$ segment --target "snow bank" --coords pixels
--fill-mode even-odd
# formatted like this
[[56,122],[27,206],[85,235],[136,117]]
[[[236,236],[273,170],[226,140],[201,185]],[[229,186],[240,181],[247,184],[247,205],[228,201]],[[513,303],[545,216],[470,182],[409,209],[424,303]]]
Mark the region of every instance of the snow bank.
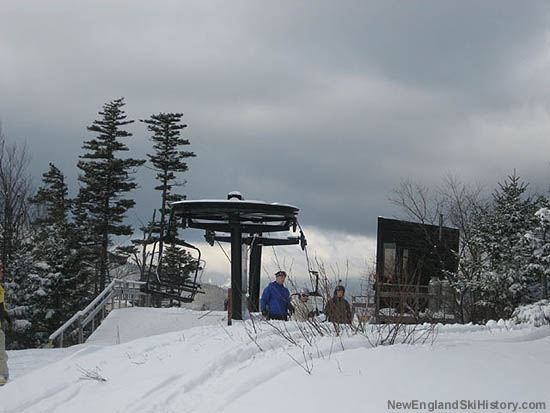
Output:
[[182,308],[163,308],[155,309],[140,307],[114,309],[98,328],[87,340],[87,344],[98,345],[109,345],[126,343],[140,338],[163,334],[199,326],[212,325],[218,325],[226,320],[227,313],[223,311],[200,312]]
[[[165,311],[146,309],[151,315],[129,308],[118,313],[126,312],[124,323],[137,325],[147,317],[168,329],[172,324],[174,332],[141,338],[117,345],[82,344],[65,357],[19,376],[14,375],[9,383],[0,390],[0,413],[57,413],[138,412],[147,413],[260,411],[264,413],[290,411],[326,413],[335,411],[386,412],[390,401],[407,402],[411,400],[453,402],[457,400],[546,401],[548,408],[547,376],[550,369],[550,327],[537,328],[526,325],[509,328],[498,323],[493,326],[440,326],[435,344],[400,345],[372,347],[364,336],[348,334],[338,337],[325,336],[312,338],[303,332],[303,323],[274,323],[280,330],[264,322],[235,322],[231,328],[219,323],[188,328],[175,325],[176,312],[165,318]],[[205,313],[181,311],[180,318],[196,322]],[[85,371],[95,372],[107,381],[85,380]],[[17,363],[21,352],[11,351],[10,362]],[[143,323],[138,331],[147,335],[149,323]],[[40,356],[38,349],[35,354],[25,353],[25,357]],[[116,329],[106,335],[116,336]],[[34,363],[29,357],[24,363]]]
[[535,303],[517,308],[512,315],[511,319],[514,324],[528,324],[537,327],[548,325],[550,325],[550,300],[542,300]]

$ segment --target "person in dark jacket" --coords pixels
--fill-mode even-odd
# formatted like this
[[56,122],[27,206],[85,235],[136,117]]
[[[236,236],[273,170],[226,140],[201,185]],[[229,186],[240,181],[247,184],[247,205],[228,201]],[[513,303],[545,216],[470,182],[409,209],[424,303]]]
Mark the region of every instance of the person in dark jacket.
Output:
[[290,302],[290,294],[288,289],[283,285],[286,278],[286,273],[283,271],[278,271],[275,275],[276,279],[267,286],[262,293],[261,302],[261,312],[267,319],[276,320],[283,320],[287,322],[289,313],[287,312],[291,309]]
[[351,324],[352,316],[351,307],[349,303],[344,297],[345,293],[345,288],[340,285],[335,288],[334,295],[327,303],[324,311],[327,316],[327,321],[335,323],[346,324]]
[[[6,326],[6,322],[12,323],[7,311],[5,300],[5,291],[2,285],[0,284],[0,386],[4,385],[7,381],[9,376],[9,371],[7,363],[8,357],[5,348],[5,335],[4,331]],[[4,268],[0,267],[0,282],[2,281],[3,277],[3,269]]]

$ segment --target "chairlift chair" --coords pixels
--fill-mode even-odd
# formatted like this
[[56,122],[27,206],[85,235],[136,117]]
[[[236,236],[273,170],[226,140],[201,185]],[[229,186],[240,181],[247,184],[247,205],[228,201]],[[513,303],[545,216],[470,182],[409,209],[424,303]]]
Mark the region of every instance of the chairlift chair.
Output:
[[[155,277],[151,277],[151,271],[148,272],[144,291],[154,297],[173,300],[186,303],[193,302],[196,294],[204,294],[198,281],[201,258],[201,252],[199,248],[191,244],[184,241],[178,240],[173,232],[169,230],[163,238],[163,242],[173,244],[197,251],[198,255],[192,280],[183,277],[182,273],[180,277],[167,277],[167,274],[163,274],[162,267],[163,252],[159,250],[159,258],[155,273]],[[173,214],[171,212],[168,227],[173,228],[172,224]],[[182,281],[177,282],[178,278]]]

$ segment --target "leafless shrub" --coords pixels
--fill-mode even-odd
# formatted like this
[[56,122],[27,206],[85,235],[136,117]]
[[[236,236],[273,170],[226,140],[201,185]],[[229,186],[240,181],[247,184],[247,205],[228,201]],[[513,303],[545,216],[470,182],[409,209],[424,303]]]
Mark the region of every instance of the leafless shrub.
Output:
[[437,329],[436,324],[429,323],[419,324],[389,323],[387,324],[370,324],[364,334],[370,345],[374,347],[382,345],[405,344],[424,344],[428,343],[433,344],[437,336]]
[[289,331],[287,327],[286,322],[280,321],[264,320],[275,331],[277,335],[283,338],[290,343],[297,346],[299,342],[297,338],[291,333]]
[[25,236],[26,231],[30,231],[30,205],[28,200],[32,193],[32,186],[31,179],[27,172],[30,161],[30,157],[25,145],[21,146],[7,143],[3,134],[0,123],[0,232],[2,243],[1,259],[5,268],[9,267],[13,253],[18,249],[18,244]]
[[[437,336],[437,329],[435,324],[431,323],[418,324],[419,315],[414,306],[409,305],[406,299],[401,301],[405,304],[400,307],[400,316],[391,323],[375,324],[373,319],[353,315],[351,323],[347,324],[328,322],[324,313],[315,313],[305,321],[293,321],[287,322],[276,320],[267,320],[260,316],[250,313],[250,320],[243,324],[249,339],[263,352],[264,347],[259,338],[262,327],[266,326],[274,332],[276,336],[288,343],[292,347],[300,348],[302,353],[301,357],[288,353],[289,357],[308,374],[312,374],[314,354],[319,358],[330,357],[335,349],[345,350],[345,338],[364,337],[366,345],[372,347],[399,344],[418,344],[433,343]],[[342,283],[342,276],[346,278],[346,273],[340,273],[338,267],[328,267],[332,273],[331,277],[327,276],[327,268],[320,260],[316,260],[317,270],[310,273],[311,291],[320,294],[316,299],[321,301],[323,312],[329,299],[333,297],[335,286]],[[326,355],[319,349],[320,339],[331,339],[330,351]],[[287,281],[292,289],[299,290],[292,279],[288,277]],[[411,313],[416,323],[411,325]]]
[[[153,237],[153,223],[155,222],[156,210],[154,210],[151,223],[147,224],[140,220],[140,229],[142,233],[142,238],[132,240],[134,247],[131,252],[132,256],[132,260],[138,268],[140,275],[140,280],[145,282],[153,269],[155,252],[157,243],[156,242],[156,237]],[[153,247],[149,246],[153,245]]]
[[244,327],[247,334],[250,340],[257,346],[259,350],[263,352],[264,351],[263,349],[258,342],[258,330],[256,326],[255,316],[251,313],[250,314],[250,318],[252,327],[251,330],[248,326],[248,323],[244,323]]
[[482,186],[463,182],[455,176],[445,175],[441,181],[440,185],[431,189],[418,183],[408,180],[402,182],[392,193],[390,201],[400,209],[405,216],[420,223],[436,225],[441,215],[453,226],[459,229],[460,238],[459,249],[456,253],[459,264],[459,268],[457,273],[446,272],[445,275],[450,283],[454,290],[456,315],[459,320],[466,322],[473,318],[474,309],[470,299],[472,286],[475,282],[476,265],[468,265],[469,262],[478,263],[481,259],[480,252],[477,247],[472,229],[474,218],[484,203],[484,190]]
[[231,340],[234,340],[233,336],[224,325],[222,321],[224,320],[220,320],[219,323],[219,324]]
[[[310,376],[313,369],[313,361],[312,363],[313,358],[311,354],[312,353],[306,353],[306,346],[302,345],[304,346],[301,346],[303,358],[303,363],[299,361],[289,353],[288,354],[289,357],[299,366]],[[309,360],[308,358],[309,355]]]
[[82,380],[92,380],[101,382],[105,382],[108,380],[100,374],[101,369],[98,366],[94,369],[87,369],[77,365],[78,370],[80,371],[82,375],[80,378]]

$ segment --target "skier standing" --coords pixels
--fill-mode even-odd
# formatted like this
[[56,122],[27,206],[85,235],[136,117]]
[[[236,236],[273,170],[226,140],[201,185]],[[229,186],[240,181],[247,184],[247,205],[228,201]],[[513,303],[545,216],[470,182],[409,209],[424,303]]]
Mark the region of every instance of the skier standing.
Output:
[[[8,357],[6,350],[5,339],[5,333],[6,321],[12,324],[8,314],[6,305],[5,300],[5,291],[1,283],[0,285],[0,386],[4,385],[7,381],[9,377],[9,371],[7,363]],[[0,284],[3,278],[3,269],[4,268],[0,267]]]
[[286,278],[286,271],[279,271],[275,273],[276,280],[268,284],[268,286],[263,291],[261,299],[261,312],[268,320],[281,320],[288,321],[288,311],[293,309],[290,303],[290,294],[288,289],[283,285]]
[[294,310],[291,317],[291,320],[296,321],[306,321],[314,316],[314,313],[309,304],[309,292],[303,288],[298,294],[293,294],[291,301]]
[[324,311],[327,316],[327,321],[335,323],[347,324],[351,324],[352,318],[351,306],[348,301],[344,298],[345,290],[343,286],[340,285],[335,288],[334,295],[327,303]]

